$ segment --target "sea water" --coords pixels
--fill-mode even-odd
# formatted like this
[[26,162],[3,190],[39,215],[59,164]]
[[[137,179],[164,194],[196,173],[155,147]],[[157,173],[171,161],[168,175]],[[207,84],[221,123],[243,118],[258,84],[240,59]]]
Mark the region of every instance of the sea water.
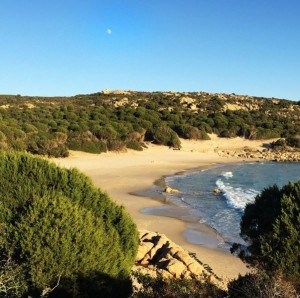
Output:
[[[187,208],[190,214],[200,222],[204,223],[212,228],[219,234],[223,240],[224,247],[229,246],[234,242],[245,244],[240,237],[240,221],[246,204],[252,203],[257,195],[265,188],[275,184],[281,187],[290,181],[293,182],[300,180],[300,163],[283,163],[267,162],[265,163],[251,163],[220,165],[204,170],[186,173],[165,178],[166,185],[181,190],[180,194],[167,194],[169,200],[178,206]],[[217,187],[221,192],[217,194],[213,191]]]

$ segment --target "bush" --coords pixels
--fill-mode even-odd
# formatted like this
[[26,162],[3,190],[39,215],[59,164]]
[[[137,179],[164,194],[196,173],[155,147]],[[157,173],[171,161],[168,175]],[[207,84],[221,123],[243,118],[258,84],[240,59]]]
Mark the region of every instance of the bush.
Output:
[[[12,257],[13,261],[23,269],[30,295],[39,296],[43,290],[54,288],[59,279],[61,285],[54,290],[59,292],[63,289],[73,297],[77,295],[81,297],[89,289],[80,289],[80,285],[88,284],[91,276],[97,277],[99,286],[98,293],[105,297],[105,289],[113,289],[108,285],[116,280],[113,290],[117,291],[127,282],[129,273],[136,254],[138,240],[136,227],[124,209],[113,203],[108,196],[93,186],[89,178],[74,169],[62,169],[47,161],[27,154],[7,153],[0,152],[0,159],[0,220],[2,232],[0,239],[4,254]],[[110,292],[109,297],[115,295]]]
[[163,279],[160,277],[154,278],[147,275],[137,275],[137,281],[142,285],[141,289],[136,291],[132,296],[132,298],[157,298],[161,297],[174,298],[207,298],[212,297],[217,298],[226,297],[226,293],[220,289],[208,282],[209,281],[200,282],[194,279]]
[[286,141],[283,139],[278,139],[278,140],[271,142],[270,147],[271,145],[271,148],[279,150],[285,149],[287,144],[286,145]]
[[152,136],[153,139],[155,143],[169,146],[179,148],[181,147],[181,144],[179,139],[177,135],[172,129],[165,125],[161,125],[153,129]]
[[235,280],[231,281],[228,285],[228,294],[230,298],[289,298],[295,298],[299,297],[295,288],[293,284],[289,281],[283,278],[282,274],[278,273],[269,274],[265,272],[259,272],[257,273],[249,273],[244,276],[240,276]]
[[203,140],[210,140],[210,138],[205,131],[199,130],[198,128],[188,125],[182,125],[178,127],[177,126],[176,130],[180,136],[186,139]]
[[300,148],[300,135],[297,135],[289,137],[286,139],[287,144],[292,147],[299,148]]
[[290,183],[286,185],[281,189],[276,186],[270,187],[264,190],[261,194],[257,196],[254,203],[246,206],[244,214],[241,221],[241,234],[244,239],[252,241],[249,249],[251,255],[246,258],[249,262],[258,262],[260,265],[269,270],[280,270],[289,276],[300,277],[300,247],[299,243],[300,235],[300,181],[296,183]]
[[141,144],[136,140],[131,140],[127,142],[126,147],[131,149],[139,151],[143,151],[143,148]]

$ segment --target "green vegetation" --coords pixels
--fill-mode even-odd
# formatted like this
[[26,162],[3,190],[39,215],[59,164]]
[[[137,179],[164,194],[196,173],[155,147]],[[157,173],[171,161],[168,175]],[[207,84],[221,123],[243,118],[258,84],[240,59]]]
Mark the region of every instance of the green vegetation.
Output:
[[208,298],[212,297],[217,298],[226,297],[226,293],[222,290],[208,282],[209,281],[200,282],[194,279],[162,279],[161,277],[153,278],[149,276],[141,275],[136,275],[137,279],[143,286],[143,288],[132,295],[132,298],[157,298],[161,297],[174,298]]
[[[99,297],[127,297],[130,291],[129,273],[136,254],[138,240],[136,227],[124,209],[112,202],[108,196],[92,185],[90,179],[74,169],[62,169],[47,161],[27,154],[7,153],[0,152],[0,159],[0,219],[1,233],[0,237],[1,253],[1,260],[10,266],[2,267],[0,274],[0,280],[6,281],[5,276],[11,274],[16,276],[13,281],[16,289],[37,298],[42,294],[50,294],[59,297]],[[5,286],[9,287],[10,280]]]
[[[280,189],[275,185],[265,189],[255,198],[255,202],[246,206],[244,214],[241,221],[241,235],[245,240],[250,242],[248,248],[248,252],[242,251],[239,256],[257,269],[257,273],[253,274],[249,274],[230,283],[229,288],[230,297],[295,297],[299,297],[300,289],[299,277],[300,272],[300,181],[295,183],[289,183]],[[235,246],[232,250],[237,250],[240,246]]]
[[264,267],[273,270],[279,270],[288,275],[295,276],[300,276],[300,245],[299,241],[300,237],[300,180],[297,184],[290,183],[286,185],[281,189],[276,186],[270,187],[264,190],[261,194],[257,196],[254,203],[247,205],[241,223],[241,233],[244,238],[251,241],[249,248],[252,255],[246,258],[250,261],[256,261],[264,265]]
[[256,273],[249,273],[244,276],[239,276],[239,278],[230,282],[228,285],[228,297],[233,298],[291,298],[295,298],[299,297],[299,288],[297,291],[297,282],[292,282],[288,280],[279,272],[274,272],[270,273],[265,271],[260,271]]
[[36,97],[5,95],[0,95],[0,148],[26,151],[36,154],[52,156],[67,156],[70,149],[97,153],[128,148],[142,150],[144,141],[152,141],[159,144],[180,148],[180,142],[178,137],[190,139],[209,139],[208,133],[214,133],[222,137],[229,137],[242,136],[250,139],[287,138],[292,146],[299,147],[299,140],[294,137],[300,134],[300,106],[296,103],[291,101],[245,96],[218,94],[211,94],[203,92],[179,93],[143,92],[98,93],[87,95],[79,95],[72,97]]

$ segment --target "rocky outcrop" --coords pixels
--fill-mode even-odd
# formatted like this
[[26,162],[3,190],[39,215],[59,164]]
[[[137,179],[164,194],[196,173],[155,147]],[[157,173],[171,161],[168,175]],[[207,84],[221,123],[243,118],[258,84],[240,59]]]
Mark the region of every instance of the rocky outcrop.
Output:
[[219,156],[234,157],[240,158],[244,160],[264,160],[282,162],[287,162],[300,161],[300,151],[294,150],[295,149],[283,150],[274,150],[270,148],[264,148],[260,150],[252,150],[248,148],[243,148],[245,149],[237,150],[219,150],[218,152]]
[[135,264],[132,271],[136,272],[154,277],[160,276],[164,278],[194,278],[202,282],[209,280],[212,283],[219,284],[220,280],[207,265],[201,263],[195,256],[174,243],[164,235],[159,233],[142,230],[140,233],[140,242]]

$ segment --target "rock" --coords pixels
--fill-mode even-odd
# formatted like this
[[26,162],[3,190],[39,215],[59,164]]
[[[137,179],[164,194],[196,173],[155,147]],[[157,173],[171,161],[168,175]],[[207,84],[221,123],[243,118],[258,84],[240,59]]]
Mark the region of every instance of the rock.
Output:
[[166,268],[167,271],[171,273],[174,277],[179,278],[181,277],[186,270],[186,266],[181,262],[176,259],[171,259],[168,264]]
[[204,267],[198,263],[198,262],[194,260],[195,261],[188,266],[188,270],[193,274],[197,276],[201,276],[202,275],[204,271]]
[[165,270],[163,270],[159,269],[158,272],[162,277],[162,278],[167,279],[169,279],[174,278],[172,274]]
[[180,190],[171,188],[172,187],[166,187],[164,192],[167,193],[180,193]]
[[150,260],[151,260],[150,256],[148,253],[147,256],[146,254],[142,260],[141,259],[139,263],[142,265],[148,265]]
[[163,278],[194,278],[199,281],[204,282],[208,280],[208,278],[216,285],[220,283],[212,273],[212,272],[202,265],[185,250],[181,247],[177,245],[165,236],[165,235],[144,230],[140,232],[140,243],[135,265],[132,271],[136,271],[142,274],[146,274],[155,277],[160,276]]
[[218,282],[215,276],[211,274],[211,275],[208,276],[208,281],[213,284],[217,284]]
[[149,254],[152,259],[156,254],[158,251],[159,250],[165,246],[165,250],[167,248],[168,244],[167,239],[165,237],[161,237],[155,246],[150,250]]
[[152,241],[150,240],[154,237],[157,237],[157,233],[143,230],[141,231],[140,232],[140,241]]
[[174,256],[175,258],[179,260],[187,266],[188,266],[194,262],[195,262],[195,259],[194,259],[186,252],[182,250],[183,251],[178,251]]
[[221,190],[219,188],[215,188],[213,192],[216,194],[222,193],[221,192]]
[[142,260],[149,251],[153,248],[154,244],[150,242],[143,242],[143,244],[142,242],[140,246],[139,244],[138,252],[136,258],[137,262],[138,261]]

